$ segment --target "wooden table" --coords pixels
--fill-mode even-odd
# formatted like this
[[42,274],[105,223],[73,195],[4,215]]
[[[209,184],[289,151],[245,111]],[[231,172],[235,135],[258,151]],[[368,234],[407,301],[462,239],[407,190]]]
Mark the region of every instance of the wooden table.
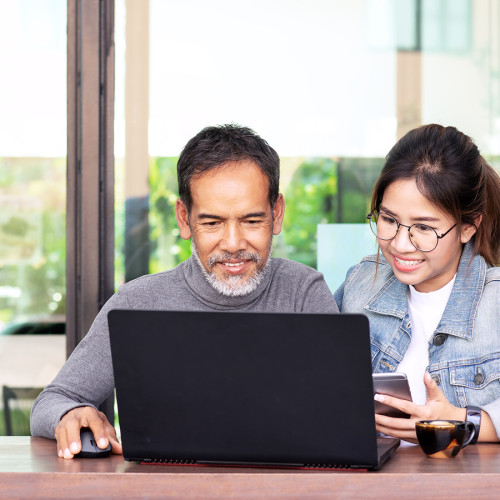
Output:
[[381,470],[369,472],[320,471],[208,467],[190,467],[140,464],[125,462],[120,455],[101,459],[64,460],[56,457],[55,442],[42,438],[18,437],[0,437],[0,498],[173,498],[196,499],[219,498],[359,498],[410,499],[465,498],[500,499],[500,444],[482,444],[468,447],[453,459],[429,459],[416,447],[399,449]]

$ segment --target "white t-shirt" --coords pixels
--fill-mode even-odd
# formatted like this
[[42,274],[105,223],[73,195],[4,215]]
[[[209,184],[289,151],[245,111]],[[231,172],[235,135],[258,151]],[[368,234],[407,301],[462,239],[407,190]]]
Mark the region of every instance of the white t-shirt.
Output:
[[455,276],[451,281],[439,290],[426,293],[418,292],[413,286],[409,285],[408,302],[408,308],[411,325],[411,341],[402,361],[398,366],[397,371],[406,373],[411,391],[413,402],[423,405],[426,401],[427,395],[423,379],[429,360],[428,343],[435,331],[442,316],[452,290],[455,279]]

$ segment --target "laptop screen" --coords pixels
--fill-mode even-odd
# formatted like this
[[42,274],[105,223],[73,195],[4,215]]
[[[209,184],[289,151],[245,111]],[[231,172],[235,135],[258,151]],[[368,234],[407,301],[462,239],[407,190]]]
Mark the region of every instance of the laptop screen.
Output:
[[257,464],[305,466],[370,467],[377,465],[376,439],[368,319],[362,315],[250,313],[114,310],[108,313],[119,417],[125,458],[130,460],[199,463]]

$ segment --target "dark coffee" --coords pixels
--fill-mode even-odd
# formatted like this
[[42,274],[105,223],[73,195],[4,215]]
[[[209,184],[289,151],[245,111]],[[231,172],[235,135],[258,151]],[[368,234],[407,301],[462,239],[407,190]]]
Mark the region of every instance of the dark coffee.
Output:
[[455,457],[459,452],[463,448],[471,441],[474,436],[475,430],[474,426],[471,422],[448,420],[431,420],[427,421],[420,421],[416,423],[416,432],[419,443],[423,451],[429,456],[437,458],[442,458]]

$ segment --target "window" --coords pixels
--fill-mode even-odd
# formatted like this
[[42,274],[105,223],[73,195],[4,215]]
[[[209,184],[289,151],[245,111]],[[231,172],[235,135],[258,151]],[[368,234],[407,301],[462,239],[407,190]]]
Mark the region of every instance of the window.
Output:
[[353,0],[349,2],[320,0],[290,2],[258,0],[248,5],[227,0],[178,2],[121,0],[116,2],[117,91],[116,104],[117,225],[117,283],[148,272],[171,268],[190,254],[190,244],[180,239],[173,212],[176,195],[175,161],[185,143],[204,126],[232,122],[253,127],[280,153],[282,165],[281,189],[287,204],[283,232],[275,241],[272,253],[317,266],[317,223],[362,223],[368,210],[370,192],[388,151],[401,135],[420,124],[434,122],[454,125],[475,138],[484,154],[500,154],[500,102],[498,32],[500,17],[498,2],[465,0]]
[[[0,386],[15,388],[41,388],[53,379],[65,360],[66,232],[66,0],[12,0],[0,2],[0,65],[2,76],[0,99],[0,267]],[[29,401],[17,400],[12,408],[12,434],[29,434]],[[0,435],[6,433],[3,404],[0,419]]]

